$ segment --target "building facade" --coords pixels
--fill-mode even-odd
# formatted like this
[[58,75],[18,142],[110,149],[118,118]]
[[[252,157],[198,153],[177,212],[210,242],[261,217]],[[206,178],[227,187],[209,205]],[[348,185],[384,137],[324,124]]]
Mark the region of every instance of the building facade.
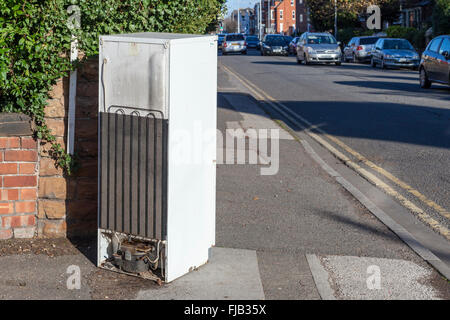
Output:
[[236,21],[237,25],[239,26],[239,30],[235,31],[239,33],[249,34],[253,34],[255,31],[255,23],[254,10],[251,8],[246,8],[244,9],[240,9],[239,12],[240,13],[238,16],[238,10],[233,10],[231,17],[232,21]]
[[271,0],[269,1],[261,1],[261,12],[259,2],[256,3],[254,8],[255,20],[255,29],[257,33],[259,20],[261,18],[262,29],[262,33],[272,33],[290,35],[298,35],[308,30],[308,22],[306,2],[305,0]]

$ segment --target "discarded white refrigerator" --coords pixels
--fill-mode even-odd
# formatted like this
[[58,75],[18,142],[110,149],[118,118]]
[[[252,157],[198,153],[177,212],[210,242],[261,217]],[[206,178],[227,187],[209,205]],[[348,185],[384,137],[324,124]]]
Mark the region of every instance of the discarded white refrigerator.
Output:
[[208,262],[209,249],[215,244],[215,194],[216,138],[217,50],[217,36],[158,33],[137,33],[131,34],[101,36],[99,56],[99,161],[98,266],[112,270],[155,280],[169,282]]

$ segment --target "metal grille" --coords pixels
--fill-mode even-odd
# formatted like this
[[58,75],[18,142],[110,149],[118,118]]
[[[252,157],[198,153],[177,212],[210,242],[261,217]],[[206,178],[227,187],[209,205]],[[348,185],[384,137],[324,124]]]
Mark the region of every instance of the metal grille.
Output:
[[154,111],[130,109],[122,107],[110,107],[107,113],[99,112],[100,141],[99,148],[100,173],[99,224],[100,228],[122,232],[154,239],[165,240],[166,234],[167,206],[166,192],[167,182],[167,140],[168,124],[160,111]]

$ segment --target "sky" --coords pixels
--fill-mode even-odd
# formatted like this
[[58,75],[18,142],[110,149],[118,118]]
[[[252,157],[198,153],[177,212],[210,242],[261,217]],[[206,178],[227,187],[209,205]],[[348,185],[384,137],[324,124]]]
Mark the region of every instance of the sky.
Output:
[[232,11],[238,8],[238,6],[241,8],[246,8],[248,7],[253,8],[255,3],[260,1],[258,0],[227,0],[228,14],[228,15],[231,14]]

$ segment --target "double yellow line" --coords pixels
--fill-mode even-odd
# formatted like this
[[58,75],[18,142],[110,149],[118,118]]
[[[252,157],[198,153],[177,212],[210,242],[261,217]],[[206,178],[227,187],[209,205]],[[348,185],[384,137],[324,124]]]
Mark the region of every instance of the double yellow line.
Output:
[[403,205],[410,210],[416,213],[420,220],[421,220],[450,241],[450,230],[441,224],[413,203],[399,193],[372,173],[360,166],[344,154],[339,151],[323,138],[310,130],[314,128],[317,131],[353,156],[359,161],[396,184],[402,189],[413,195],[428,207],[432,208],[445,218],[450,219],[450,212],[438,204],[429,199],[411,186],[396,177],[389,172],[375,164],[334,136],[328,134],[321,129],[313,125],[308,121],[272,97],[264,91],[223,64],[219,64],[223,69],[232,75],[248,89],[253,94],[256,99],[269,103],[272,108],[294,123],[304,128],[306,133],[342,161],[348,166],[356,171],[370,182],[381,189],[389,195],[394,197]]

